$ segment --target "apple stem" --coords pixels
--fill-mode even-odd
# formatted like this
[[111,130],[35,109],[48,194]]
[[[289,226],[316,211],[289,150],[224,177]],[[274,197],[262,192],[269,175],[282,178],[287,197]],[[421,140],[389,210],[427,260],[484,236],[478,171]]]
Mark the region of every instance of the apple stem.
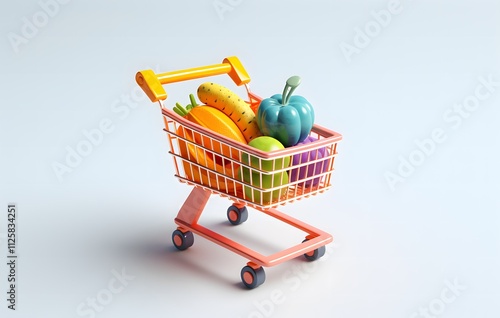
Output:
[[287,81],[282,94],[282,104],[283,106],[288,104],[290,98],[295,89],[300,85],[301,79],[299,76],[291,76]]

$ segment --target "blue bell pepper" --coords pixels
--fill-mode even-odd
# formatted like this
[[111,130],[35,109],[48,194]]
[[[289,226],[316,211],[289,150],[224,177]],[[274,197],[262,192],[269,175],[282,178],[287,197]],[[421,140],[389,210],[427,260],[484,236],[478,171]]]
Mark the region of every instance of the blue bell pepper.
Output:
[[287,81],[286,85],[282,94],[276,94],[261,101],[257,114],[257,123],[262,134],[272,137],[280,141],[286,147],[293,146],[306,139],[312,128],[314,121],[314,111],[312,106],[304,97],[296,95],[292,96],[292,93],[300,83],[300,77],[296,76],[292,76]]

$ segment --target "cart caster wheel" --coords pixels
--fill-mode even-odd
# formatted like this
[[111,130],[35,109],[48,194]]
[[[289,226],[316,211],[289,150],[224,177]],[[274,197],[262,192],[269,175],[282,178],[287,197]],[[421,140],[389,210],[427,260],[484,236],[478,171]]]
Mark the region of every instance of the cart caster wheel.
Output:
[[248,211],[246,207],[238,208],[236,206],[232,205],[227,210],[227,217],[229,221],[232,225],[238,225],[244,222],[248,219]]
[[179,250],[185,250],[193,245],[194,241],[194,237],[192,232],[188,231],[184,233],[183,232],[179,230],[175,230],[172,235],[172,240],[175,247]]
[[246,265],[241,271],[241,278],[243,283],[247,288],[252,289],[253,289],[263,284],[266,278],[264,269],[261,266],[257,269],[251,268],[253,267]]
[[[319,248],[304,254],[304,257],[309,261],[314,261],[320,258],[325,255],[326,250],[325,246],[324,246],[319,247]],[[307,241],[307,239],[303,241],[303,242]]]

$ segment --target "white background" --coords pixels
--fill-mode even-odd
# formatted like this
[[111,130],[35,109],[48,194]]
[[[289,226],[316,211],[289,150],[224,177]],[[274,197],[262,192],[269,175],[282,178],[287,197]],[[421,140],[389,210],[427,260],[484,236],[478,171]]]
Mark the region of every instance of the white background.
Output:
[[[499,159],[500,41],[500,7],[497,1],[404,1],[392,8],[389,1],[150,1],[70,1],[44,8],[38,1],[3,3],[1,13],[0,193],[1,219],[0,313],[6,317],[305,317],[425,317],[424,311],[435,317],[499,317],[500,241]],[[135,72],[149,68],[162,72],[217,63],[234,54],[240,58],[252,78],[251,89],[263,97],[280,92],[288,76],[300,75],[304,81],[295,93],[307,97],[315,107],[317,122],[343,134],[331,192],[282,207],[283,211],[333,234],[335,242],[327,247],[327,257],[313,264],[297,259],[266,270],[267,282],[251,292],[243,288],[238,275],[246,260],[197,236],[191,249],[178,253],[172,246],[170,236],[175,227],[173,219],[191,189],[176,180],[159,109],[136,91]],[[233,228],[226,225],[225,211],[230,201],[213,197],[201,220],[205,225],[267,253],[301,240],[296,232],[257,213],[251,213],[248,223]],[[16,313],[7,309],[6,208],[11,201],[18,205],[18,300]],[[55,163],[65,164],[69,149],[75,149],[104,119],[111,122],[113,130],[71,171],[58,176],[53,167]],[[187,95],[197,87],[198,82],[168,85],[169,103],[187,102]],[[105,298],[114,270],[130,276],[122,291]],[[474,101],[477,87],[484,97],[473,111],[466,111],[459,123],[453,105]],[[423,156],[416,142],[431,138],[434,129],[440,130],[444,138]],[[403,160],[416,163],[391,187],[387,173],[399,174]],[[106,303],[97,311],[89,308],[87,300],[98,297]],[[379,23],[372,12],[394,10]],[[498,83],[489,91],[482,86],[480,78]],[[139,101],[130,107],[120,100],[128,97]],[[351,45],[356,50],[346,54],[341,48]],[[35,17],[38,28],[25,27]],[[454,284],[461,286],[454,294],[449,286]],[[370,36],[359,42],[368,27]],[[231,83],[221,76],[220,83]]]

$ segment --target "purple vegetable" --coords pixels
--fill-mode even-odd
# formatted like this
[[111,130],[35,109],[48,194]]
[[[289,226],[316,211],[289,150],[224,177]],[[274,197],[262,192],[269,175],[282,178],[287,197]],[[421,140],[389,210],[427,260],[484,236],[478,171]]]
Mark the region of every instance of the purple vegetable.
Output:
[[[301,165],[300,167],[295,168],[290,171],[290,182],[293,182],[303,180],[306,178],[311,177],[315,175],[319,175],[327,171],[329,164],[329,158],[306,165],[302,165],[303,164],[314,160],[323,158],[328,156],[326,147],[316,149],[297,154],[292,157],[292,162],[291,167]],[[320,177],[308,180],[297,185],[304,185],[308,187],[312,185],[315,186],[321,181],[321,175]],[[316,141],[317,139],[309,135],[305,140],[297,144],[298,145],[307,144]]]

